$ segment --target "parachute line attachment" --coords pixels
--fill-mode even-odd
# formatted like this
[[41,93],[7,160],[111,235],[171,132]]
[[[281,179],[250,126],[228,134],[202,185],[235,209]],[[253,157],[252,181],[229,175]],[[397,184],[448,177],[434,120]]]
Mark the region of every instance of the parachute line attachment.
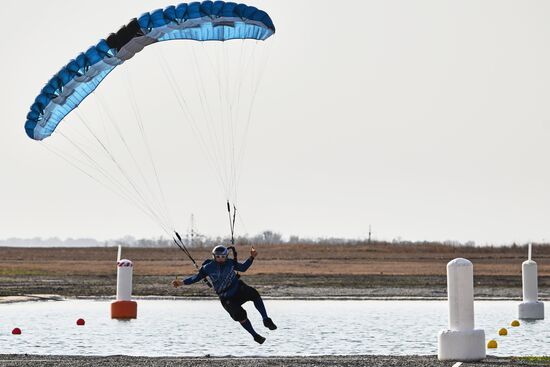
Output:
[[231,205],[229,201],[227,201],[227,207],[231,237],[230,240],[233,247],[235,244],[235,240],[234,235],[235,231],[236,213],[236,207],[237,206],[233,205],[233,210],[231,209]]
[[[174,242],[179,249],[187,255],[187,256],[191,261],[196,269],[199,270],[199,268],[195,260],[192,256],[188,249],[186,247],[180,235],[177,231],[174,231],[176,238],[173,238]],[[205,278],[206,279],[203,279],[204,283],[210,288],[212,288],[212,285],[209,280]]]

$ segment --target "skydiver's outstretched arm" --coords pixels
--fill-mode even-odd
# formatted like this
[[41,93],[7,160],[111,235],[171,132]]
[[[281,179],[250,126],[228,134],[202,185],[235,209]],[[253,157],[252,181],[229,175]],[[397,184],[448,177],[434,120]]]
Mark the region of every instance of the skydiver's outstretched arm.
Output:
[[254,247],[251,248],[250,257],[243,263],[235,262],[235,269],[238,271],[242,272],[246,272],[250,266],[251,266],[253,261],[257,255],[257,252]]
[[246,272],[251,265],[252,265],[253,259],[254,258],[250,257],[245,261],[246,262],[240,263],[237,261],[235,261],[235,270],[239,271],[240,272]]
[[207,274],[203,267],[201,267],[198,273],[183,280],[183,282],[176,277],[176,279],[171,282],[172,286],[175,288],[177,288],[185,284],[185,285],[189,285],[197,282],[201,280],[206,278]]
[[206,278],[207,274],[204,270],[203,266],[202,268],[201,266],[198,273],[183,280],[183,284],[188,285],[201,281],[202,279]]

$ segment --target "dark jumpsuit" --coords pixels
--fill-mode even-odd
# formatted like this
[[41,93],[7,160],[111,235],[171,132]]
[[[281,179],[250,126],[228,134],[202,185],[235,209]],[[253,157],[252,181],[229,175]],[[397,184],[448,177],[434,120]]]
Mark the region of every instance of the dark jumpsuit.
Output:
[[260,295],[257,290],[249,286],[237,277],[236,271],[242,272],[246,272],[253,262],[253,258],[249,257],[244,263],[240,263],[232,259],[227,259],[224,263],[219,263],[212,260],[206,260],[203,264],[198,273],[188,278],[184,279],[184,284],[189,285],[197,282],[207,277],[209,277],[216,292],[225,310],[229,313],[233,320],[241,322],[247,319],[247,312],[242,306],[245,302],[260,299]]

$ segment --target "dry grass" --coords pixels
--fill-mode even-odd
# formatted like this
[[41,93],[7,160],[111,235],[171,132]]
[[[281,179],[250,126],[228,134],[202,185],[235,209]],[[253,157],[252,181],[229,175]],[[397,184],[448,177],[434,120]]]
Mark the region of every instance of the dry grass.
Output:
[[[249,274],[345,275],[445,275],[445,266],[448,261],[457,257],[464,257],[473,261],[476,275],[504,276],[521,274],[521,263],[526,258],[526,247],[482,247],[448,246],[437,244],[402,244],[376,243],[369,245],[364,244],[350,245],[263,245],[257,247],[259,254],[258,260],[250,270]],[[115,248],[12,248],[0,248],[0,275],[113,275],[116,271],[114,264],[117,252]],[[174,248],[124,248],[123,256],[135,262],[135,275],[171,275],[177,273],[189,273],[193,271],[190,263],[181,251]],[[539,275],[544,276],[550,275],[550,246],[537,246],[535,259],[539,265]],[[191,249],[198,262],[209,257],[209,248]],[[248,256],[248,247],[239,246],[238,250],[241,260]]]

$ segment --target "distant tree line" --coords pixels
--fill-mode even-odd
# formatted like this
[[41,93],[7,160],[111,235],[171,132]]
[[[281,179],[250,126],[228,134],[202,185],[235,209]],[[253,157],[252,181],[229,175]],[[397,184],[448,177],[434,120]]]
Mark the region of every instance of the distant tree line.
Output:
[[[278,232],[267,230],[252,236],[240,236],[236,238],[236,245],[250,245],[254,244],[261,245],[369,245],[373,247],[382,247],[386,248],[399,247],[401,251],[407,251],[403,247],[408,248],[412,251],[447,252],[449,248],[459,251],[470,250],[477,252],[483,252],[496,247],[504,247],[512,251],[525,247],[525,243],[519,244],[514,243],[506,245],[477,244],[473,241],[462,242],[449,240],[440,242],[434,241],[409,241],[398,238],[388,241],[361,239],[350,239],[333,237],[327,238],[312,238],[293,236],[286,238]],[[9,238],[5,240],[0,240],[0,246],[19,247],[110,247],[116,245],[122,245],[126,247],[160,248],[173,246],[173,239],[164,237],[150,238],[136,238],[132,236],[126,236],[118,239],[101,241],[91,238],[73,238],[61,239],[56,237],[48,238],[42,238],[38,237],[26,239],[16,238]],[[183,238],[185,245],[191,247],[212,247],[219,244],[230,244],[230,237],[213,237],[194,232],[192,236],[188,235]],[[550,250],[550,244],[536,243],[537,247],[543,245]]]

